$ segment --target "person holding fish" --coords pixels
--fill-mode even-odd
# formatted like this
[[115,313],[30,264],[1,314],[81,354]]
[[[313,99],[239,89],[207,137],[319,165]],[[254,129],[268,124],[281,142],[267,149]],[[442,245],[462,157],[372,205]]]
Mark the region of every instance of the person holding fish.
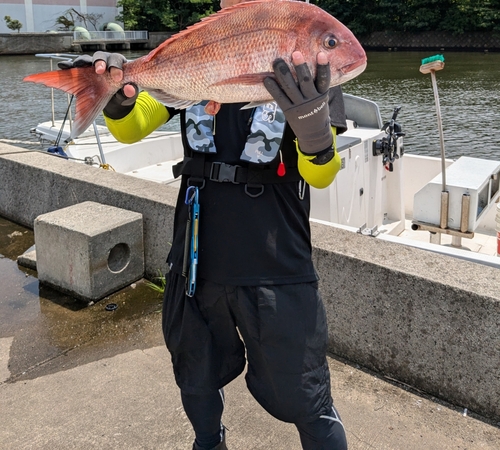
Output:
[[[322,189],[330,184],[341,166],[335,147],[335,135],[346,129],[342,92],[338,85],[361,73],[366,65],[366,54],[348,28],[317,7],[303,2],[272,0],[221,0],[223,10],[171,38],[148,55],[130,63],[121,54],[100,52],[61,65],[56,81],[48,75],[40,82],[57,87],[79,84],[72,91],[78,96],[87,89],[102,89],[102,98],[88,103],[92,111],[81,111],[80,129],[102,109],[109,129],[121,142],[136,142],[178,114],[186,156],[173,170],[182,179],[176,208],[163,311],[163,332],[171,357],[183,405],[195,433],[194,450],[226,450],[226,431],[222,423],[224,403],[223,388],[247,368],[246,381],[251,394],[274,418],[295,424],[304,450],[346,450],[346,432],[331,397],[330,376],[326,357],[328,333],[325,309],[318,291],[318,278],[313,265],[309,218],[309,185]],[[165,86],[180,72],[182,80],[172,88]],[[41,74],[28,77],[28,81],[39,82]],[[71,82],[61,82],[66,73],[71,73]],[[163,81],[154,80],[157,69]]]

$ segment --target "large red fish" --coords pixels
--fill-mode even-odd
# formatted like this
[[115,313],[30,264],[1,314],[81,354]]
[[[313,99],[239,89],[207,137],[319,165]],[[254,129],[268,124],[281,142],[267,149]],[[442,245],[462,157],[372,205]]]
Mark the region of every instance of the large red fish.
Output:
[[114,94],[126,83],[133,82],[165,104],[183,109],[204,99],[219,103],[249,102],[256,105],[272,99],[263,84],[264,77],[272,76],[272,62],[281,57],[291,66],[291,56],[294,51],[301,51],[314,76],[317,54],[321,51],[327,55],[331,68],[331,86],[337,85],[349,80],[360,74],[366,66],[366,54],[350,30],[329,14],[315,5],[294,0],[257,0],[228,7],[173,36],[147,55],[125,64],[123,82],[115,83],[108,74],[98,76],[92,67],[48,72],[26,76],[24,80],[63,90],[76,96],[76,112],[72,137],[76,137],[89,126]]

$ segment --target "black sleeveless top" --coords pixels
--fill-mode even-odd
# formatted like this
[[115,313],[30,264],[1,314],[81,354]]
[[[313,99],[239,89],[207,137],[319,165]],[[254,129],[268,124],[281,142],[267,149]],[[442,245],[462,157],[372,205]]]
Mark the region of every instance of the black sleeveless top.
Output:
[[[207,180],[204,187],[199,193],[200,208],[198,277],[222,284],[243,286],[248,285],[287,284],[315,281],[317,277],[311,259],[309,216],[310,203],[308,186],[301,200],[299,196],[299,182],[275,183],[265,183],[262,195],[254,198],[246,194],[244,184],[221,183]],[[206,154],[206,161],[222,162],[244,166],[248,164],[239,160],[250,130],[252,110],[240,110],[242,104],[224,104],[216,116],[215,144],[218,154]],[[181,274],[183,258],[185,232],[188,208],[184,203],[188,175],[183,175],[175,214],[173,243],[167,260],[173,271]],[[285,167],[295,167],[298,163],[293,131],[287,125],[281,147]],[[187,156],[191,155],[183,127],[183,140]],[[279,156],[267,166],[277,170],[280,160]],[[184,112],[168,109],[171,115],[179,113],[184,117]],[[181,116],[181,123],[184,128],[185,119]]]

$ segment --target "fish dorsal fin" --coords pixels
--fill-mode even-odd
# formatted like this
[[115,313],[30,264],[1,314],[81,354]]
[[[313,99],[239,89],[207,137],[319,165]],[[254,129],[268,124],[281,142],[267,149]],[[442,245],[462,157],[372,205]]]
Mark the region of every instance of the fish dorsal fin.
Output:
[[203,18],[198,22],[177,33],[165,41],[147,55],[145,57],[144,61],[147,62],[154,58],[158,52],[161,52],[162,50],[173,42],[184,36],[189,34],[195,30],[202,28],[226,15],[230,14],[235,10],[241,8],[253,7],[256,4],[260,3],[273,2],[278,0],[246,0],[246,1],[223,9],[209,16]]

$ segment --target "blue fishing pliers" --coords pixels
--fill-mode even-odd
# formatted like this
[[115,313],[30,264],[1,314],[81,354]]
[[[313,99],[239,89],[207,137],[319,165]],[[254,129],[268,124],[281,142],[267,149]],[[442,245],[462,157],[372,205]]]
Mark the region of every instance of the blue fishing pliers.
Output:
[[[198,261],[198,244],[199,222],[200,213],[199,196],[199,188],[196,186],[189,186],[186,191],[185,202],[189,209],[186,233],[186,243],[185,250],[184,261],[186,266],[182,273],[186,275],[186,295],[190,297],[194,295],[196,287],[196,281]],[[186,259],[189,254],[189,261]]]

